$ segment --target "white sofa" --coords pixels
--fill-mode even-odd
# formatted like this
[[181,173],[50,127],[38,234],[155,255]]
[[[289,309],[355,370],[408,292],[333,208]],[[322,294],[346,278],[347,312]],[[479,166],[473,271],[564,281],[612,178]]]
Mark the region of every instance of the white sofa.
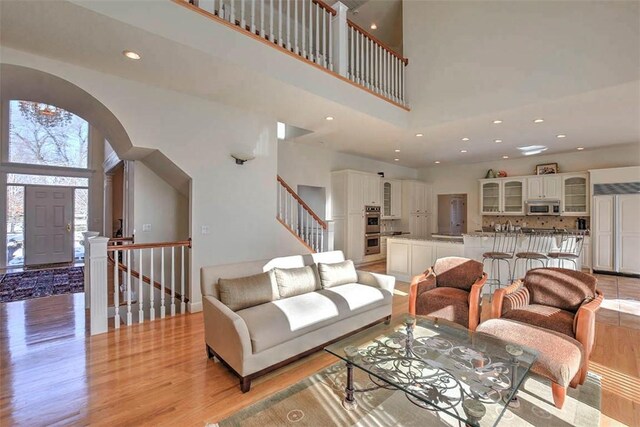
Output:
[[217,280],[242,277],[269,271],[273,268],[294,268],[320,263],[330,264],[345,261],[341,250],[314,254],[284,257],[265,261],[257,261],[206,267],[201,268],[201,284],[207,351],[210,358],[216,357],[239,377],[242,392],[249,391],[252,379],[323,348],[329,343],[374,323],[390,320],[395,282],[394,277],[357,270],[358,283],[350,283],[269,302],[234,312],[220,301]]

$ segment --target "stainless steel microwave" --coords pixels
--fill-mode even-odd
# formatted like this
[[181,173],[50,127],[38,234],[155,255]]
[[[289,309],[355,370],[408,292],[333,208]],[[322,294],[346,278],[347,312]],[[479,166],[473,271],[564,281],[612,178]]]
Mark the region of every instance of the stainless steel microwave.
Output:
[[525,202],[526,210],[526,215],[537,216],[560,216],[560,200],[543,200],[537,199],[535,200],[529,200]]

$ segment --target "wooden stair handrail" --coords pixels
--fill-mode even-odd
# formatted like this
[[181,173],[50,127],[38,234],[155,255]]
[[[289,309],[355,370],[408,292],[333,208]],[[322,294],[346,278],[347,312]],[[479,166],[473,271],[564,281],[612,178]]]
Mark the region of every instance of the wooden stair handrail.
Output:
[[311,253],[315,253],[317,251],[312,247],[302,238],[284,221],[277,217],[276,216],[277,221],[281,223],[296,239],[308,249]]
[[333,16],[337,15],[337,12],[329,5],[321,0],[311,0],[311,1],[327,11],[328,12],[332,14]]
[[352,20],[347,19],[347,24],[354,29],[359,32],[364,36],[370,39],[384,49],[397,58],[403,62],[406,67],[409,61],[408,58],[403,57],[394,51],[388,46],[370,33],[358,25],[351,21]]
[[109,252],[142,249],[162,248],[171,247],[185,247],[192,248],[192,242],[191,237],[187,240],[171,242],[147,243],[142,243],[126,245],[116,245],[108,246],[107,251]]
[[297,194],[278,174],[277,179],[280,184],[286,189],[288,193],[292,195],[296,200],[320,225],[326,231],[328,227],[326,222],[319,218],[315,213]]
[[128,242],[135,243],[134,236],[130,236],[132,237],[124,237],[114,238],[110,238],[108,242],[108,245],[114,245],[118,243],[123,243]]
[[[154,280],[153,287],[154,287],[162,291],[164,289],[165,294],[171,295],[171,290],[158,282]],[[129,270],[127,266],[122,263],[118,262],[118,270],[123,272],[127,272]],[[131,275],[137,279],[140,279],[140,273],[133,269],[131,269]],[[150,285],[151,285],[151,280],[148,276],[142,275],[142,281]],[[115,265],[115,260],[112,255],[108,255],[108,260],[111,265]],[[182,295],[179,293],[174,291],[174,298],[182,301]],[[189,300],[185,295],[184,301],[189,303]]]

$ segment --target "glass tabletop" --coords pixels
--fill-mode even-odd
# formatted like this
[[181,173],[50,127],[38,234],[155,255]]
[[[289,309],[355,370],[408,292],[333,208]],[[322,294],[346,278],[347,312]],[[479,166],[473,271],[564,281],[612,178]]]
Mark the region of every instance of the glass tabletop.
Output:
[[447,321],[407,316],[388,325],[379,324],[330,345],[325,350],[369,374],[370,379],[378,386],[395,388],[405,392],[407,398],[416,405],[425,409],[444,413],[471,426],[495,426],[528,373],[537,356],[534,350],[515,345],[486,334],[473,332]]

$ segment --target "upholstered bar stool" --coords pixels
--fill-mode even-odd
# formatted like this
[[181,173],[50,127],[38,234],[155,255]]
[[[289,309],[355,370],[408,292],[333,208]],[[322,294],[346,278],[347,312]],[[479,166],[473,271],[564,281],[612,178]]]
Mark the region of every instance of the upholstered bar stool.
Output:
[[517,252],[515,255],[514,268],[514,275],[519,274],[517,269],[518,265],[524,262],[525,274],[534,266],[534,263],[539,263],[541,267],[546,267],[549,258],[548,255],[553,246],[554,240],[554,233],[547,231],[533,231],[532,233],[523,236],[528,237],[527,249],[522,252]]
[[518,239],[518,232],[495,232],[493,246],[491,251],[483,253],[483,268],[486,273],[485,263],[490,262],[490,268],[488,281],[490,293],[493,294],[493,287],[500,288],[502,284],[500,270],[501,263],[507,266],[507,272],[506,284],[513,282],[511,263],[515,252]]
[[586,234],[586,231],[577,231],[575,232],[566,232],[561,235],[556,243],[557,243],[557,247],[551,250],[547,255],[550,260],[557,260],[557,267],[564,268],[565,260],[573,264],[573,270],[577,270],[577,261],[581,255]]

